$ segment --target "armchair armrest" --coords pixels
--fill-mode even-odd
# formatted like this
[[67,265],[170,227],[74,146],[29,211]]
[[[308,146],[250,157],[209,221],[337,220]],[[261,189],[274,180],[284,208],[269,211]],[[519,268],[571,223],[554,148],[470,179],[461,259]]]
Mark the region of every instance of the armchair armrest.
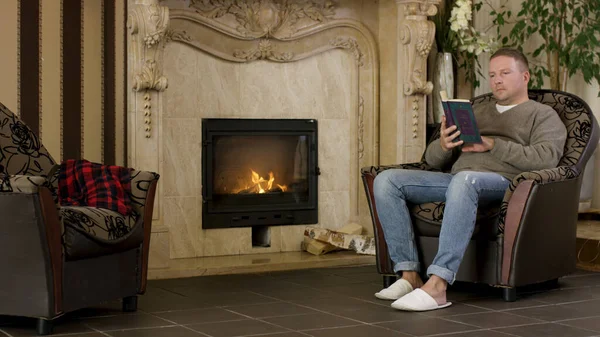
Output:
[[131,173],[131,192],[130,197],[132,204],[133,209],[141,216],[144,216],[144,208],[148,206],[147,200],[150,189],[152,183],[158,180],[160,176],[156,173],[147,171],[141,171],[133,170]]
[[24,193],[31,194],[37,194],[42,186],[47,188],[49,185],[48,180],[44,177],[39,176],[19,175],[8,175],[2,174],[0,177],[0,191],[3,192]]
[[138,293],[142,294],[146,292],[147,281],[148,261],[153,209],[157,183],[160,176],[156,173],[147,171],[134,171],[131,172],[131,193],[130,198],[134,209],[140,216],[143,222],[144,237],[142,246],[141,267],[139,270],[139,278],[140,282],[139,286]]
[[[563,166],[556,168],[522,173],[515,177],[506,192],[501,208],[499,223],[502,240],[500,283],[508,286],[516,286],[535,283],[555,278],[572,272],[575,268],[575,243],[579,188],[581,175],[572,167]],[[543,261],[553,261],[551,265]]]
[[401,164],[388,165],[378,166],[370,166],[361,168],[361,173],[363,177],[368,176],[372,177],[373,179],[380,173],[386,170],[391,169],[406,169],[415,170],[434,171],[438,171],[438,170],[431,168],[425,161],[421,161],[421,162]]
[[567,166],[561,166],[556,168],[532,171],[523,172],[513,178],[509,187],[506,191],[500,208],[499,227],[499,233],[504,233],[506,221],[506,216],[509,203],[513,195],[519,184],[525,181],[532,181],[533,184],[542,184],[554,182],[564,181],[577,178],[579,174],[575,167]]
[[376,176],[383,171],[390,169],[406,169],[432,171],[435,170],[425,163],[425,161],[414,163],[380,166],[375,166],[365,167],[361,169],[361,173],[367,199],[369,206],[373,224],[376,247],[376,253],[378,261],[377,266],[379,274],[394,274],[392,261],[389,257],[386,243],[383,235],[383,231],[379,220],[375,203],[374,198],[373,184]]
[[526,180],[533,180],[534,182],[539,184],[542,183],[561,181],[578,177],[580,173],[576,169],[575,167],[567,166],[562,166],[554,168],[532,171],[524,172],[514,177],[510,185],[516,187],[521,181]]
[[[3,302],[0,306],[0,312],[33,317],[54,317],[62,311],[62,251],[61,234],[62,228],[55,203],[43,177],[14,175],[0,175],[0,214],[3,214],[3,220],[0,224],[0,262],[4,268],[4,272],[12,277],[0,282],[0,288],[8,291],[2,293]],[[28,301],[22,302],[26,297]]]

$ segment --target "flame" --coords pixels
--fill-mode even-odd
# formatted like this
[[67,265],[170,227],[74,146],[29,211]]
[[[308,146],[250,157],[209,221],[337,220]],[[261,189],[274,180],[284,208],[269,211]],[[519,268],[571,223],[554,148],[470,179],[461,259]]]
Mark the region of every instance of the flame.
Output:
[[274,177],[273,172],[269,172],[269,177],[270,177],[268,182],[267,189],[267,190],[271,190],[272,186],[273,183],[275,178]]
[[265,190],[262,188],[261,183],[265,181],[264,178],[260,177],[259,174],[251,169],[250,169],[252,173],[252,181],[258,188],[260,194],[265,193]]
[[[251,173],[251,177],[252,183],[255,188],[258,192],[256,193],[263,194],[272,189],[275,178],[273,172],[269,172],[269,180],[267,181],[256,172],[250,169]],[[287,186],[285,185],[275,184],[283,192],[287,192]],[[261,185],[265,182],[267,183],[266,190]],[[249,186],[247,189],[251,188]]]

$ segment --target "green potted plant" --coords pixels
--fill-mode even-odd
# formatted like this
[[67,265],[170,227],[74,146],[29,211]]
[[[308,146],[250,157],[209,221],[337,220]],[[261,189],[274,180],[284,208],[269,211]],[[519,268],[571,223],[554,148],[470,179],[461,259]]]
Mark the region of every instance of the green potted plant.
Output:
[[[549,77],[550,89],[567,91],[567,80],[577,73],[581,73],[585,82],[589,84],[595,83],[600,84],[600,44],[599,40],[600,24],[600,1],[596,0],[524,0],[518,13],[514,16],[512,10],[507,7],[507,0],[496,10],[488,1],[499,38],[503,45],[521,49],[529,56],[532,78],[531,87],[538,88],[544,86],[544,80]],[[524,46],[537,45],[533,50],[527,50]]]

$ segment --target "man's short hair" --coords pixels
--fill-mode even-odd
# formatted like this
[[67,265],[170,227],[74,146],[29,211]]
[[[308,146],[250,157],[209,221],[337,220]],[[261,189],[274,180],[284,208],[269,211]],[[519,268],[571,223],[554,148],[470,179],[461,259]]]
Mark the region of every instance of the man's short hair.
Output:
[[512,48],[508,48],[504,47],[499,49],[491,56],[490,60],[491,60],[496,57],[501,56],[505,56],[513,58],[519,65],[521,67],[521,71],[525,72],[529,70],[529,66],[527,58],[520,50]]

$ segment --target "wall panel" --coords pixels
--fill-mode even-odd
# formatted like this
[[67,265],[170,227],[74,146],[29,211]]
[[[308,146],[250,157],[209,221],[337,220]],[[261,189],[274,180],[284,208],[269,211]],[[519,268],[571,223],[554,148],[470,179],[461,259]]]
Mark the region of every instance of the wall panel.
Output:
[[16,0],[10,1],[5,0],[0,2],[0,30],[3,34],[0,34],[0,41],[3,51],[0,55],[0,72],[2,75],[2,81],[0,81],[0,102],[16,113],[18,113],[18,96],[17,92],[18,84],[18,62],[17,58],[18,54],[18,8]]
[[61,157],[61,139],[56,135],[60,135],[62,118],[61,109],[61,50],[55,46],[61,46],[61,11],[62,1],[42,1],[42,23],[41,27],[42,47],[42,57],[41,78],[42,90],[41,95],[42,99],[42,103],[40,111],[41,125],[40,131],[41,141],[53,157],[57,160]]
[[126,3],[122,0],[1,0],[0,5],[0,44],[3,48],[0,58],[0,72],[2,76],[0,83],[0,102],[20,116],[23,120],[40,138],[55,160],[84,158],[92,161],[124,165],[126,149],[125,91]]

